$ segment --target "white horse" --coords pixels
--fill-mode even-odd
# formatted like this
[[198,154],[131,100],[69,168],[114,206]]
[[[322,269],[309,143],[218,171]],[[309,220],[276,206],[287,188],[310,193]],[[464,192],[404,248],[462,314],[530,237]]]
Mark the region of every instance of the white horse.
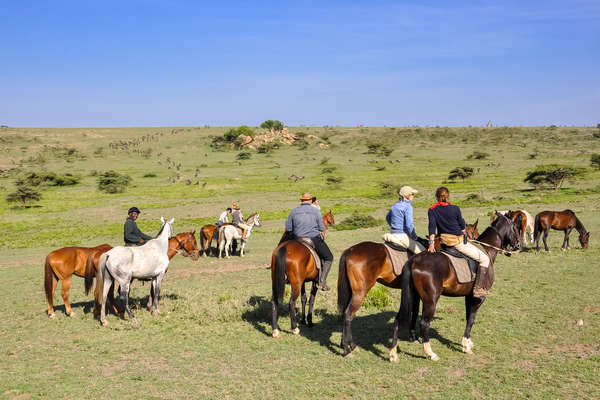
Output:
[[[219,252],[218,257],[222,258],[223,249],[225,249],[225,254],[227,258],[230,258],[229,252],[233,239],[242,239],[242,235],[241,228],[238,228],[232,225],[225,225],[221,230],[219,237]],[[251,215],[246,219],[245,224],[248,225],[247,234],[246,239],[241,241],[240,256],[244,258],[244,251],[247,239],[250,237],[252,229],[255,226],[260,227],[261,225],[258,212]]]
[[[531,215],[530,213],[523,209],[519,210],[514,210],[523,212],[526,216],[526,230],[529,230],[529,238],[532,245],[534,241],[534,219]],[[506,210],[502,210],[504,211],[496,211],[499,213],[503,215],[505,215],[510,211]],[[491,221],[489,222],[493,222],[496,218],[496,215],[494,212],[491,217]],[[527,244],[527,236],[524,231],[523,236],[524,234],[525,244]]]
[[162,281],[164,277],[169,264],[168,250],[169,240],[173,232],[172,227],[173,219],[167,222],[161,217],[162,226],[156,238],[147,241],[143,246],[134,247],[117,246],[105,253],[100,258],[97,272],[96,293],[96,299],[100,304],[101,315],[100,320],[103,326],[107,324],[105,316],[105,305],[109,289],[114,280],[118,282],[120,287],[119,291],[121,300],[124,304],[130,320],[137,321],[128,304],[130,285],[133,279],[151,280],[154,293],[152,314],[158,313],[158,300]]

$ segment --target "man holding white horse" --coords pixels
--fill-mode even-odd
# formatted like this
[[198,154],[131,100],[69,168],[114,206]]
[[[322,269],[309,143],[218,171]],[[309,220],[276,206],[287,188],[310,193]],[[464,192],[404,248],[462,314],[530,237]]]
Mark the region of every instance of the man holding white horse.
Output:
[[136,246],[143,245],[147,241],[154,238],[141,232],[136,223],[137,218],[141,212],[138,208],[134,206],[128,210],[128,217],[125,222],[124,227],[124,241],[126,246]]
[[323,261],[318,284],[319,289],[329,292],[330,288],[326,282],[328,274],[332,264],[333,256],[323,237],[322,233],[325,229],[321,214],[318,209],[312,206],[312,202],[313,196],[309,193],[304,193],[300,199],[302,204],[291,211],[286,221],[285,227],[286,231],[291,231],[296,238],[300,238],[304,237],[312,240],[316,252]]

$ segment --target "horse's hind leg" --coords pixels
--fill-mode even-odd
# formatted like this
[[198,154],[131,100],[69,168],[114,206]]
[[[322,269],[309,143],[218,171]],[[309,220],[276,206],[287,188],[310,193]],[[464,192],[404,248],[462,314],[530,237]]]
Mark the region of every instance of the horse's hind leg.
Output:
[[112,290],[114,283],[114,281],[111,274],[105,268],[104,273],[104,282],[103,291],[102,302],[100,306],[100,321],[103,326],[107,325],[106,316],[106,304],[107,298],[109,294],[109,290]]
[[353,293],[352,297],[349,303],[344,312],[344,325],[342,335],[342,346],[344,350],[343,356],[345,357],[350,356],[353,351],[357,348],[353,340],[351,326],[352,321],[356,313],[361,305],[366,292],[361,292],[357,293]]
[[159,299],[161,288],[162,281],[165,275],[165,273],[163,273],[159,275],[152,281],[152,286],[154,290],[153,303],[151,314],[154,315],[159,313],[158,302],[159,304]]
[[313,282],[311,289],[310,297],[309,302],[308,319],[307,323],[308,322],[307,326],[312,328],[313,324],[312,318],[313,312],[313,310],[316,294],[318,290],[318,286],[317,282]]
[[272,336],[276,338],[280,336],[280,328],[278,324],[278,301],[276,297],[276,295],[274,295],[271,302],[272,308],[272,329],[273,333]]
[[306,325],[306,314],[305,314],[307,299],[305,288],[305,283],[302,283],[301,288],[301,297],[302,311],[300,323],[303,325]]
[[130,283],[128,280],[125,284],[120,284],[120,297],[122,302],[123,302],[125,310],[127,313],[130,319],[137,322],[137,318],[135,316],[132,312],[129,306],[129,299]]
[[289,309],[291,324],[292,333],[295,335],[299,335],[300,331],[297,326],[295,306],[296,301],[300,294],[300,285],[291,285],[292,287],[289,305]]
[[56,318],[54,311],[53,302],[53,298],[56,287],[58,282],[58,278],[52,273],[52,284],[50,296],[48,296],[48,317],[52,319]]
[[421,322],[421,333],[423,338],[423,342],[424,350],[427,356],[433,361],[439,361],[439,356],[431,350],[431,345],[429,339],[429,332],[430,324],[434,316],[437,299],[428,301],[423,300],[423,312]]
[[476,316],[478,310],[483,303],[484,300],[475,297],[471,295],[465,297],[466,324],[466,326],[463,337],[461,341],[462,347],[462,351],[468,354],[472,354],[472,349],[474,345],[470,338],[470,332],[474,323]]
[[547,244],[547,238],[549,230],[549,229],[544,231],[543,236],[542,238],[545,249],[546,252],[550,252],[549,248]]
[[63,299],[65,306],[65,311],[68,316],[73,317],[76,315],[73,311],[69,302],[69,293],[71,282],[71,280],[72,276],[67,276],[62,282],[61,295]]

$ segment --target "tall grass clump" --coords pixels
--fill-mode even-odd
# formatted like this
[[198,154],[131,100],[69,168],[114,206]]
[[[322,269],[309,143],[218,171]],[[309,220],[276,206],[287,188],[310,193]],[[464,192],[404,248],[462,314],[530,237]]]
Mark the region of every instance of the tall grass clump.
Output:
[[351,215],[335,226],[337,230],[352,230],[356,229],[373,227],[379,225],[379,221],[376,220],[373,216],[366,214],[361,214],[357,212],[353,212]]

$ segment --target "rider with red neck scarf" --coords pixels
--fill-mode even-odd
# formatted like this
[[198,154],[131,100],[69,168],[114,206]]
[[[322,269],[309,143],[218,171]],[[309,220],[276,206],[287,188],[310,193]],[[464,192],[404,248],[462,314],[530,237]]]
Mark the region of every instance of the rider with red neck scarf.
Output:
[[429,225],[429,252],[435,252],[434,241],[436,230],[440,237],[442,244],[454,248],[461,253],[478,261],[480,266],[478,270],[473,292],[474,296],[482,299],[489,295],[489,289],[492,283],[488,277],[488,268],[490,265],[490,260],[487,254],[469,242],[464,243],[464,230],[466,226],[459,207],[450,203],[449,200],[450,195],[447,187],[439,187],[436,191],[436,196],[437,202],[430,207],[428,211]]

